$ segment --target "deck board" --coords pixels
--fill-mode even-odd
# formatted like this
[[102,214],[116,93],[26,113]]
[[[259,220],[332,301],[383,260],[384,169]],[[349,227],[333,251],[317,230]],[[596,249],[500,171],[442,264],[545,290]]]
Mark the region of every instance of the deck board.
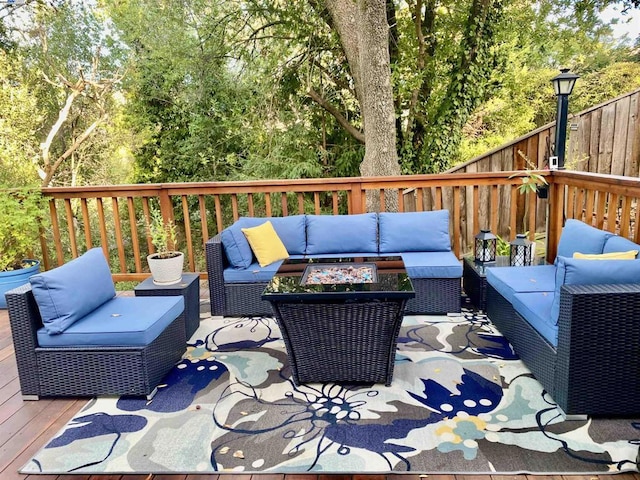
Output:
[[149,474],[127,475],[24,475],[17,473],[20,468],[86,404],[87,399],[45,399],[37,401],[23,401],[19,393],[19,384],[6,310],[0,310],[0,479],[5,480],[640,480],[640,474],[631,473],[599,476],[585,475],[562,476],[554,475],[455,475],[448,474],[436,475],[397,474],[381,475],[324,475],[302,474],[281,475],[267,474],[254,475],[244,474],[193,474],[153,475]]

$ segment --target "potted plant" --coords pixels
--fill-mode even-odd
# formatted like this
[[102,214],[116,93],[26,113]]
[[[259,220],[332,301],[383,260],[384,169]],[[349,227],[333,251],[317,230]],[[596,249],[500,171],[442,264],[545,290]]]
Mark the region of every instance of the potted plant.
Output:
[[41,215],[43,204],[42,194],[38,191],[25,189],[14,189],[10,190],[0,190],[0,308],[6,308],[5,292],[28,282],[30,277],[39,272],[40,261],[32,258],[34,248],[37,244],[40,235]]
[[153,245],[156,251],[147,256],[148,265],[153,278],[154,285],[172,285],[180,282],[182,278],[182,273],[184,261],[184,253],[173,250],[176,242],[176,229],[175,224],[171,221],[165,222],[159,210],[152,210],[150,222],[146,226]]
[[[548,183],[544,175],[535,172],[535,165],[531,161],[522,151],[518,150],[518,154],[524,159],[527,164],[528,168],[514,174],[508,178],[520,177],[522,182],[517,188],[520,194],[525,196],[523,222],[523,226],[526,236],[529,232],[527,226],[529,205],[528,198],[528,194],[538,194],[539,198],[546,198]],[[530,262],[533,263],[536,249],[536,242],[534,241],[531,250],[531,257]],[[544,196],[539,194],[544,190]],[[535,225],[528,227],[535,229]]]

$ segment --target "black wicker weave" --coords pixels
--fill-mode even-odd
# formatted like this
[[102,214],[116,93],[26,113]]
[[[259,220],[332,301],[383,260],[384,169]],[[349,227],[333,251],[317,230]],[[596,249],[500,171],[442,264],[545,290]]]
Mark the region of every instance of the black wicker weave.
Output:
[[407,301],[405,312],[407,314],[459,314],[461,311],[461,278],[416,278],[412,277],[411,280],[416,294],[414,298]]
[[566,285],[562,287],[557,349],[552,346],[532,328],[492,286],[488,284],[487,297],[487,312],[490,319],[513,346],[515,350],[535,376],[567,415],[622,416],[636,416],[640,414],[640,326],[638,319],[640,311],[640,284],[625,285]]
[[[219,234],[207,241],[205,245],[211,307],[211,315],[230,316],[272,316],[273,312],[268,302],[261,299],[261,295],[267,284],[266,282],[244,283],[224,283],[223,270],[229,265]],[[439,278],[429,279],[411,278],[417,296],[407,302],[405,313],[421,314],[461,313],[461,278]]]
[[295,385],[314,382],[361,383],[380,383],[391,384],[393,375],[396,343],[402,321],[402,313],[406,299],[399,300],[334,303],[301,303],[273,302],[277,321],[281,330],[286,347]]
[[149,396],[172,367],[179,361],[186,350],[185,320],[184,313],[178,317],[151,343],[144,347],[74,347],[44,348],[38,347],[36,332],[43,324],[29,283],[6,293],[8,311],[22,394],[26,399],[36,399],[42,396],[73,396],[120,395]]
[[136,296],[183,296],[185,308],[184,312],[185,318],[186,336],[188,340],[195,332],[200,324],[200,292],[199,275],[192,273],[183,273],[181,282],[171,285],[155,285],[151,276],[133,289]]

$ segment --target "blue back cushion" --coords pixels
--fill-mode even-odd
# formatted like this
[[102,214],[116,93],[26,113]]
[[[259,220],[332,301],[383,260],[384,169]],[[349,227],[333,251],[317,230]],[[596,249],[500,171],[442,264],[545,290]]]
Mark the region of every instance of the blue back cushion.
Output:
[[560,288],[565,284],[587,285],[592,284],[623,284],[640,283],[640,260],[598,260],[576,259],[564,257],[557,257],[555,291],[551,314],[554,321],[558,321],[560,309]]
[[568,219],[566,222],[561,234],[560,240],[558,245],[557,256],[572,257],[575,252],[590,254],[602,254],[606,240],[614,234],[601,230],[574,219]]
[[425,212],[391,213],[379,213],[379,220],[380,240],[379,253],[423,251],[451,251],[451,242],[449,232],[449,210],[436,210]]
[[251,227],[248,225],[243,225],[242,218],[221,232],[221,241],[226,255],[230,265],[234,268],[246,268],[252,263],[253,253],[248,242],[241,229]]
[[93,248],[74,260],[52,270],[35,275],[30,278],[33,294],[40,311],[44,327],[49,334],[56,334],[60,333],[87,314],[114,297],[115,291],[110,269],[101,248]]
[[254,261],[254,256],[250,246],[246,238],[241,230],[243,228],[249,228],[261,225],[267,221],[271,222],[276,232],[286,248],[288,253],[293,255],[305,253],[306,247],[305,220],[305,215],[295,215],[284,217],[241,217],[231,226],[221,232],[221,240],[230,264],[233,268],[248,268]]
[[607,239],[603,249],[602,253],[606,253],[623,252],[633,250],[640,250],[640,245],[637,244],[623,237],[617,235],[613,235]]
[[361,253],[378,253],[377,240],[378,228],[377,216],[374,212],[366,214],[342,215],[307,215],[307,254],[356,252]]

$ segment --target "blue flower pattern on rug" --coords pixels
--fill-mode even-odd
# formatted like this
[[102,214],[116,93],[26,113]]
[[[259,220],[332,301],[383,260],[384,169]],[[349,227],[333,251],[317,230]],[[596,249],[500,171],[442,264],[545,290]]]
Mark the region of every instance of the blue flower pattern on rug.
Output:
[[618,419],[621,433],[612,437],[610,428],[599,429],[598,420],[564,422],[555,405],[485,316],[466,309],[461,317],[406,316],[400,333],[392,387],[380,385],[293,384],[284,345],[275,321],[269,318],[205,319],[191,341],[184,359],[167,375],[153,400],[126,397],[93,400],[23,468],[23,473],[107,472],[184,473],[230,472],[329,473],[360,472],[574,472],[605,473],[637,469],[640,421]]

